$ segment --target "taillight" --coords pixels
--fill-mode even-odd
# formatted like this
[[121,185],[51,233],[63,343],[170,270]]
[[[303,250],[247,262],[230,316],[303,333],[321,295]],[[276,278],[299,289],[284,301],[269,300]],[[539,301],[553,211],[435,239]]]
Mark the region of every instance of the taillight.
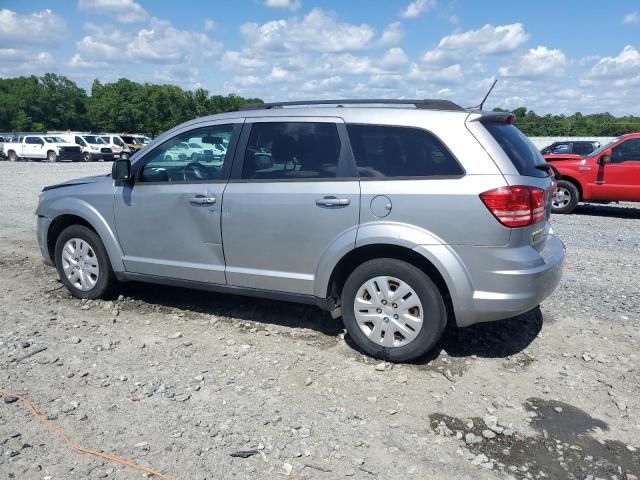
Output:
[[545,218],[545,192],[537,188],[525,186],[512,186],[508,187],[503,187],[479,194],[481,199],[485,205],[501,224],[510,228],[521,227],[531,225],[537,223]]

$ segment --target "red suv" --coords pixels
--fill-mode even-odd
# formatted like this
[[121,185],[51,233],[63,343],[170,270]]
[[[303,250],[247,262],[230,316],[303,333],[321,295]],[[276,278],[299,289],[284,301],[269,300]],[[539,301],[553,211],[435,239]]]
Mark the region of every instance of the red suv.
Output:
[[545,160],[551,165],[558,181],[557,190],[552,203],[552,212],[557,213],[570,213],[580,201],[588,202],[605,203],[615,201],[623,201],[640,202],[640,132],[621,136],[608,144],[594,151],[584,158],[573,155],[562,156],[558,155],[544,155]]

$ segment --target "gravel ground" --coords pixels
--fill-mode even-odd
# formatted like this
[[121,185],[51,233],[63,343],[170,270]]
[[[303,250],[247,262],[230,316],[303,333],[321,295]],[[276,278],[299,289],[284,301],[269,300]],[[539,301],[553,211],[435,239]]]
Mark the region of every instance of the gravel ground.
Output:
[[[640,205],[580,206],[573,215],[553,217],[553,226],[568,245],[568,260],[562,286],[540,308],[513,319],[471,327],[448,334],[429,357],[411,365],[384,364],[366,357],[352,349],[340,323],[315,307],[132,283],[123,287],[119,300],[84,302],[71,298],[58,281],[54,270],[42,264],[35,240],[34,211],[41,186],[70,178],[109,171],[109,164],[47,164],[2,162],[0,168],[3,182],[0,195],[0,388],[26,395],[46,417],[82,446],[114,454],[179,479],[255,478],[380,479],[416,478],[471,479],[515,478],[636,479],[640,476],[640,333]],[[0,402],[0,478],[24,479],[142,478],[145,474],[73,451],[38,423],[19,402],[9,403],[7,398]],[[248,459],[230,455],[249,450]]]

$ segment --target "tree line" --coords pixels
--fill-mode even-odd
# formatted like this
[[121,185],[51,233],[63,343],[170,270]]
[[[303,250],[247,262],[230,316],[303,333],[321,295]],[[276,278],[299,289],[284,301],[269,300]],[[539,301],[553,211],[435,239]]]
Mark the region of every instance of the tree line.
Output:
[[[210,95],[206,89],[185,90],[177,86],[135,82],[125,79],[110,83],[93,82],[90,95],[68,78],[51,73],[39,77],[34,76],[0,79],[0,132],[65,130],[128,132],[142,132],[156,135],[189,119],[217,113],[236,110],[247,104],[262,102],[257,98],[245,98],[235,95]],[[640,117],[633,116],[615,117],[608,113],[583,115],[579,112],[569,116],[548,114],[541,116],[523,106],[512,111],[516,116],[516,124],[527,136],[616,136],[627,133],[640,131]]]
[[210,95],[206,89],[184,90],[177,86],[135,82],[125,79],[103,84],[98,79],[93,82],[90,95],[68,78],[50,73],[40,77],[34,76],[0,79],[0,132],[16,132],[58,130],[121,132],[138,132],[156,135],[190,119],[212,114],[236,110],[247,104],[262,102],[256,98],[245,98],[235,95]]
[[[640,117],[632,116],[615,117],[609,113],[602,113],[586,115],[577,112],[569,116],[548,114],[544,116],[537,115],[533,110],[529,111],[523,106],[512,111],[516,117],[515,124],[526,136],[619,136],[627,133],[640,132]],[[497,107],[494,111],[507,111]]]

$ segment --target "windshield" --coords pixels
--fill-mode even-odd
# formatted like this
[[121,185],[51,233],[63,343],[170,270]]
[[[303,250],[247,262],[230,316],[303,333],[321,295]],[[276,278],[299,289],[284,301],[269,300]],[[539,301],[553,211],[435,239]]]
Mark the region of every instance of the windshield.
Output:
[[150,139],[146,137],[140,136],[141,137],[137,137],[139,143],[143,144],[147,145],[146,144],[150,143],[151,140]]
[[103,139],[97,136],[84,136],[82,137],[87,143],[92,144],[106,144]]
[[60,137],[43,137],[46,142],[49,143],[66,143],[65,140]]
[[613,140],[612,141],[588,154],[587,157],[591,157],[596,156],[603,152],[605,150],[612,147],[613,145],[614,144],[620,140],[620,137],[618,137]]
[[196,143],[192,142],[188,144],[190,146],[188,147],[195,148],[202,148],[202,146]]

